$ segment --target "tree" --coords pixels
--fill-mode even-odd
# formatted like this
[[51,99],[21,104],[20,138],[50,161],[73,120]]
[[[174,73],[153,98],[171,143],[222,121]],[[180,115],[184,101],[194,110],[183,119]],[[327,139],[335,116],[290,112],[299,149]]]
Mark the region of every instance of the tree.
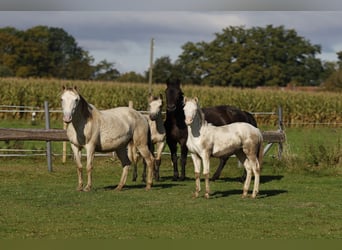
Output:
[[133,71],[132,71],[121,74],[121,75],[115,80],[119,82],[134,83],[146,83],[147,81],[146,77]]
[[263,28],[261,27],[255,27],[248,29],[242,26],[236,27],[231,26],[222,30],[222,33],[215,33],[215,38],[212,42],[187,43],[182,47],[183,51],[177,62],[181,67],[187,78],[193,83],[199,84],[247,87],[254,87],[263,85],[276,86],[283,86],[292,81],[298,82],[302,85],[315,85],[319,84],[319,79],[323,69],[320,59],[315,58],[315,54],[320,53],[320,46],[313,45],[302,37],[298,36],[295,30],[286,30],[283,26],[275,27],[269,25]]
[[0,66],[16,76],[23,77],[28,77],[32,76],[39,77],[53,77],[69,79],[91,79],[94,71],[92,64],[94,60],[88,52],[79,47],[74,38],[62,29],[44,26],[36,26],[24,31],[20,31],[14,28],[8,27],[0,29]]
[[115,80],[120,76],[120,72],[116,69],[114,67],[115,63],[111,63],[105,60],[102,60],[95,66],[94,79],[97,80],[111,81]]

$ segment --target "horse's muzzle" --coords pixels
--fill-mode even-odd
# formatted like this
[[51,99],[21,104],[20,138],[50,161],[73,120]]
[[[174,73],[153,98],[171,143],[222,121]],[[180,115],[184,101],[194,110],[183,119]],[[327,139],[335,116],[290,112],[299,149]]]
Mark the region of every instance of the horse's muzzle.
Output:
[[70,123],[72,120],[72,116],[70,115],[64,115],[63,117],[63,121],[66,123]]
[[186,118],[185,120],[185,124],[189,126],[190,125],[192,124],[193,120],[192,118]]
[[149,117],[151,121],[155,121],[157,118],[157,114],[150,114]]
[[171,111],[171,112],[176,110],[176,105],[171,105],[173,106],[167,106],[167,111]]

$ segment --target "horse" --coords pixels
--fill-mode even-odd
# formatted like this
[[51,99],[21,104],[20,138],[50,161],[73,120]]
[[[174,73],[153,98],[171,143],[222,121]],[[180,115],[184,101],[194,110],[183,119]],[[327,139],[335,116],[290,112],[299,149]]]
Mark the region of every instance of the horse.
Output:
[[242,197],[247,197],[253,171],[254,177],[254,186],[251,198],[255,198],[259,190],[260,173],[263,156],[263,138],[259,129],[247,123],[241,122],[232,123],[227,125],[219,126],[215,126],[207,122],[204,118],[204,114],[201,110],[198,103],[198,98],[185,98],[184,112],[185,114],[185,122],[187,126],[188,132],[187,146],[190,152],[194,164],[196,188],[195,197],[199,197],[200,187],[200,180],[201,160],[203,164],[203,174],[205,178],[205,198],[209,198],[209,194],[210,190],[209,185],[210,161],[210,157],[215,157],[230,156],[235,154],[243,165],[247,173],[246,179],[244,184]]
[[[185,167],[188,150],[186,144],[188,130],[184,120],[184,112],[183,108],[184,104],[184,94],[180,87],[180,82],[178,79],[173,81],[168,80],[166,83],[167,87],[165,91],[166,97],[166,119],[164,123],[166,131],[166,141],[171,153],[171,159],[174,170],[173,179],[178,181],[179,177],[178,168],[177,145],[179,142],[181,151],[181,175],[180,180],[185,180]],[[232,106],[224,105],[211,107],[202,108],[206,120],[216,126],[220,126],[236,122],[246,122],[251,124],[256,127],[258,127],[256,121],[252,114]],[[221,172],[230,156],[222,156],[220,159],[220,163],[212,178],[213,181],[219,178]]]
[[[165,138],[166,134],[162,114],[162,110],[163,102],[161,94],[157,97],[153,96],[149,96],[148,101],[149,102],[148,115],[145,116],[149,124],[151,133],[151,139],[153,148],[152,149],[154,152],[154,147],[156,144],[156,152],[154,170],[154,177],[158,182],[159,178],[159,170],[161,163],[161,158],[163,150],[165,146]],[[134,168],[133,169],[133,181],[136,181],[137,177],[137,167],[138,155],[134,147],[129,147],[129,156],[133,163]],[[144,167],[142,180],[145,181],[146,171],[146,165],[144,161]]]
[[[126,182],[128,172],[131,162],[128,157],[127,152],[127,146],[132,143],[139,151],[148,166],[148,176],[146,186],[146,190],[150,189],[152,185],[152,175],[154,159],[151,149],[149,125],[146,119],[137,111],[128,107],[119,107],[100,111],[95,106],[88,103],[78,91],[76,87],[70,88],[63,87],[63,92],[61,96],[63,115],[63,121],[68,124],[67,129],[67,137],[71,143],[71,147],[75,158],[77,168],[78,180],[78,185],[77,190],[82,191],[90,191],[92,186],[92,175],[94,152],[115,152],[121,163],[123,168],[120,180],[116,190],[121,190]],[[87,162],[86,166],[87,174],[87,185],[83,188],[81,153],[82,148],[86,148]]]

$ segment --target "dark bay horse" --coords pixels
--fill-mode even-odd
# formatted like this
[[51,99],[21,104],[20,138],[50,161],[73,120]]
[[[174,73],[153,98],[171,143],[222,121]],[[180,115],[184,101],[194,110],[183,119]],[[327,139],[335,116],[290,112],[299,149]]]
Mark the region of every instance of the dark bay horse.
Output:
[[[166,119],[164,123],[166,131],[166,141],[171,153],[171,159],[174,170],[173,180],[178,180],[176,179],[185,180],[185,168],[188,151],[186,144],[188,133],[187,126],[185,123],[185,117],[183,108],[184,106],[184,94],[181,89],[179,80],[167,81],[167,87],[165,91],[166,95]],[[256,127],[257,127],[256,121],[252,114],[241,110],[232,106],[222,105],[212,107],[202,108],[206,121],[216,126],[220,126],[236,122],[246,122]],[[215,173],[212,178],[212,180],[218,179],[229,157],[230,156],[224,156],[220,158],[220,163]],[[181,154],[181,176],[179,177],[178,167],[177,144],[180,144]]]

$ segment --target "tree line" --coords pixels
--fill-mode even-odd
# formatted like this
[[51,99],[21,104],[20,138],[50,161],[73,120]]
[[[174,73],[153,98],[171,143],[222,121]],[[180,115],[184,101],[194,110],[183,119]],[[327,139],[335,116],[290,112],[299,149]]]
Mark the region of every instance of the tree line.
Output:
[[[328,87],[341,87],[341,81],[342,51],[337,53],[338,57],[338,62],[322,62],[317,56],[321,51],[321,47],[298,35],[294,29],[286,29],[282,26],[275,27],[271,25],[264,27],[258,27],[246,28],[242,26],[230,26],[215,34],[213,41],[187,42],[182,47],[182,52],[174,62],[167,56],[163,56],[154,60],[153,73],[153,83],[165,83],[166,79],[173,77],[180,78],[183,82],[197,85],[246,87],[269,86],[284,86],[290,83],[295,85],[308,86],[317,86],[323,83]],[[42,26],[37,26],[23,31],[10,27],[0,28],[0,76],[33,77],[51,77],[65,79],[124,81],[129,82],[147,82],[148,76],[148,68],[143,76],[133,71],[122,74],[115,68],[115,64],[104,60],[94,65],[94,59],[89,53],[79,46],[73,37],[61,28]]]

